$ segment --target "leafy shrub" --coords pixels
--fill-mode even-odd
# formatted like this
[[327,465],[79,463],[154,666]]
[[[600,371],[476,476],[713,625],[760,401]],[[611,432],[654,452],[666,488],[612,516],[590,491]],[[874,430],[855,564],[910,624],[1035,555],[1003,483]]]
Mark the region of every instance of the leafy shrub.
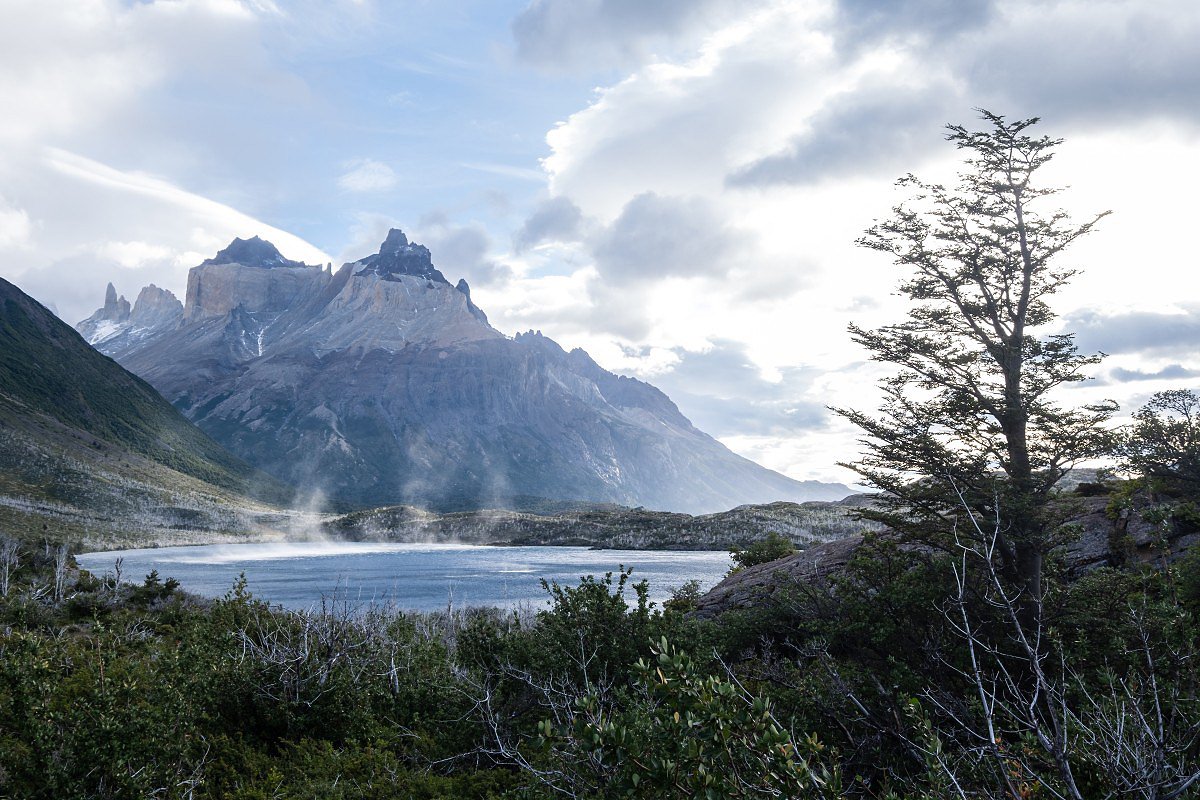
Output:
[[765,537],[755,542],[748,547],[731,551],[731,555],[736,564],[731,573],[743,569],[781,559],[796,552],[796,548],[791,540],[775,532],[771,532]]
[[609,797],[666,798],[691,797],[698,798],[839,797],[841,788],[837,772],[809,763],[824,750],[814,736],[796,743],[774,717],[768,700],[751,695],[736,681],[700,670],[689,656],[670,647],[664,638],[653,650],[651,660],[638,660],[635,670],[640,699],[617,713],[603,714],[599,697],[582,697],[571,726],[557,726],[547,719],[539,725],[542,746],[567,762],[585,759],[595,766],[596,786],[585,787]]

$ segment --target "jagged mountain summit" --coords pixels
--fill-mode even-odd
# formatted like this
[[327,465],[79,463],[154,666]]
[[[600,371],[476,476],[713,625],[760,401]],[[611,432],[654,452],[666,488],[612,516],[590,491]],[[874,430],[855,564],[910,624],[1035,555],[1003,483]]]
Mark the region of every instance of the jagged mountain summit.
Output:
[[87,319],[77,324],[75,328],[94,347],[103,342],[109,348],[123,350],[128,349],[141,339],[177,325],[183,315],[183,306],[173,293],[152,284],[142,289],[132,308],[124,296],[118,297],[112,283],[107,286],[105,305]]
[[[272,245],[259,239],[240,240],[190,271],[183,312],[149,331],[92,338],[94,345],[149,382],[201,428],[239,456],[283,480],[354,505],[413,504],[442,509],[512,505],[527,497],[578,500],[707,513],[746,503],[838,499],[850,493],[845,485],[795,481],[736,455],[692,425],[667,396],[649,384],[605,371],[582,350],[567,352],[539,332],[505,337],[473,302],[465,280],[453,286],[434,265],[429,250],[392,229],[378,252],[333,271],[285,260]],[[104,309],[78,326],[85,336],[106,313]]]

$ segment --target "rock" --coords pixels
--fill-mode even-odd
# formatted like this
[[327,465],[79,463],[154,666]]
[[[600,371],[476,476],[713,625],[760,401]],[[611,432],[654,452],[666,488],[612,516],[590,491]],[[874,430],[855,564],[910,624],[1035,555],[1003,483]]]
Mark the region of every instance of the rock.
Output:
[[212,258],[205,260],[201,265],[232,264],[263,268],[288,267],[292,268],[308,266],[303,263],[286,259],[273,244],[255,236],[249,239],[235,238],[230,245],[220,251]]
[[448,286],[449,282],[433,265],[430,251],[422,245],[410,243],[402,231],[393,228],[389,232],[378,253],[354,263],[356,277],[371,274],[388,279],[403,275],[407,275],[425,278]]
[[693,614],[699,618],[711,618],[730,611],[769,606],[780,590],[795,582],[813,583],[822,582],[832,574],[842,571],[864,539],[860,534],[815,545],[787,557],[744,569],[729,576],[700,598]]
[[91,344],[119,335],[127,328],[131,310],[128,301],[122,296],[118,297],[114,286],[110,281],[106,288],[104,305],[89,317],[76,325],[76,330]]
[[487,324],[488,320],[486,314],[471,301],[470,288],[466,280],[460,278],[455,288],[466,297],[468,309],[473,316],[480,321]]
[[193,321],[208,317],[223,316],[239,306],[249,312],[282,312],[303,299],[310,297],[330,282],[330,276],[318,267],[275,265],[282,268],[263,269],[260,265],[246,265],[228,262],[216,263],[211,259],[190,271],[184,314],[185,321]]
[[[1113,520],[1108,513],[1109,497],[1065,497],[1063,502],[1070,503],[1073,512],[1067,524],[1077,529],[1077,535],[1058,551],[1065,562],[1069,575],[1079,575],[1103,566],[1119,566],[1138,563],[1156,565],[1175,560],[1200,541],[1200,532],[1182,532],[1163,540],[1161,528],[1147,521],[1136,507]],[[796,583],[816,585],[843,570],[864,539],[860,536],[854,536],[818,545],[779,560],[755,566],[729,576],[700,599],[694,614],[701,618],[711,618],[729,611],[770,605],[780,590]],[[928,548],[912,546],[914,550],[929,552]]]
[[104,306],[102,310],[104,319],[121,322],[127,319],[130,314],[130,305],[124,296],[117,297],[115,288],[111,282],[107,284],[105,302]]
[[130,319],[135,326],[151,329],[163,328],[177,324],[183,317],[183,305],[172,292],[151,284],[142,289],[133,307]]

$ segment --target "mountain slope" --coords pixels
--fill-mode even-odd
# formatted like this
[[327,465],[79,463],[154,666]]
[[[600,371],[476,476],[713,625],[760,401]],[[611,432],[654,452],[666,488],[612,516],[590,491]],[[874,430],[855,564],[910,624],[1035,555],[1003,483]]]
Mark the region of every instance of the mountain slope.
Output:
[[93,543],[104,529],[112,536],[136,537],[137,529],[177,528],[192,524],[219,530],[243,529],[246,521],[235,519],[242,513],[271,515],[270,503],[290,500],[291,490],[230,454],[184,418],[150,386],[89,346],[78,334],[12,284],[0,279],[0,517],[11,527],[29,527],[42,517],[77,533],[90,527]]
[[465,280],[453,285],[434,267],[430,252],[393,229],[377,253],[345,265],[336,273],[287,261],[262,240],[240,240],[191,271],[182,320],[136,338],[109,337],[95,344],[151,383],[195,423],[242,458],[289,482],[358,506],[406,503],[446,509],[509,505],[519,496],[612,503],[677,511],[708,512],[748,503],[839,499],[850,492],[842,485],[794,481],[738,456],[694,427],[664,393],[645,383],[605,371],[580,349],[569,353],[538,333],[504,337],[472,301]]

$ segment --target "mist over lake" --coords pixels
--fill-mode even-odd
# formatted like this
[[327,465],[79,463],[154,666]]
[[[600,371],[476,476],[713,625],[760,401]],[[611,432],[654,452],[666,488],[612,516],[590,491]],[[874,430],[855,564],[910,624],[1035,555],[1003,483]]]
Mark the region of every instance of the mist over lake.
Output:
[[541,605],[548,596],[539,583],[542,579],[572,586],[584,575],[602,576],[623,567],[633,568],[632,581],[648,580],[651,600],[661,605],[675,587],[695,578],[705,590],[716,584],[732,563],[727,552],[594,550],[580,547],[494,547],[465,545],[338,542],[300,542],[173,547],[87,553],[76,556],[79,565],[98,575],[113,572],[116,559],[122,559],[122,579],[138,582],[153,569],[164,579],[171,577],[179,581],[183,590],[211,598],[225,595],[244,571],[250,591],[255,597],[291,609],[307,609],[330,597],[355,603],[388,603],[405,610],[426,611],[465,606],[513,607],[526,603]]

